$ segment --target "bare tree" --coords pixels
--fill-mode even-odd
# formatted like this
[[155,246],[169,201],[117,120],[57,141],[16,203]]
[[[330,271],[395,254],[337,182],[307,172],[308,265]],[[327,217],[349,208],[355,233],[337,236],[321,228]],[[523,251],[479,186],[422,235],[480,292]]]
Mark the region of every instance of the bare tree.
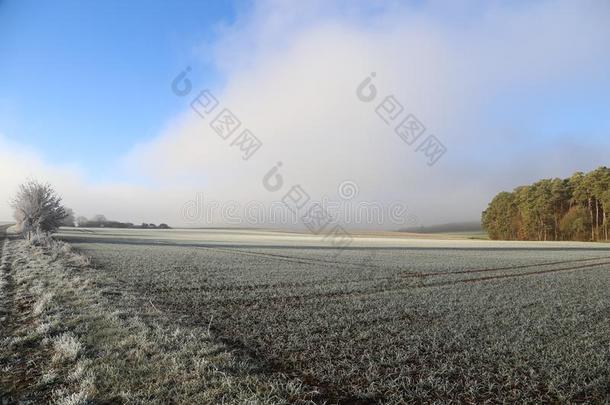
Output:
[[39,183],[35,180],[29,180],[19,186],[17,194],[11,203],[18,228],[27,239],[31,239],[33,235],[42,233],[47,234],[51,233],[57,230],[67,215],[65,208],[61,205],[61,199],[54,190],[51,185]]

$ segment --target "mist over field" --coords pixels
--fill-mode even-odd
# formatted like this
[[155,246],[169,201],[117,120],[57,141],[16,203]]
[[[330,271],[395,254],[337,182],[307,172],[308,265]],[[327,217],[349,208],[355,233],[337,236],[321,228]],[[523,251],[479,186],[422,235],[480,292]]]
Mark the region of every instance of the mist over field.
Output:
[[[0,126],[0,188],[3,201],[28,176],[50,181],[57,187],[66,204],[87,217],[102,213],[113,220],[165,222],[175,226],[214,226],[233,225],[221,213],[208,222],[185,217],[183,207],[203,192],[205,201],[240,204],[236,216],[245,217],[244,206],[252,202],[266,206],[280,201],[290,186],[301,185],[313,199],[340,202],[336,217],[345,217],[346,203],[337,190],[345,180],[357,184],[357,193],[348,204],[376,203],[386,208],[398,201],[413,218],[400,224],[387,218],[374,224],[343,222],[347,228],[396,229],[403,227],[479,220],[481,212],[495,193],[545,177],[566,177],[576,171],[588,171],[607,162],[609,122],[600,116],[607,94],[602,91],[610,65],[608,3],[597,1],[545,1],[529,3],[443,2],[412,3],[322,2],[259,1],[235,6],[235,17],[216,23],[212,38],[187,42],[164,63],[165,69],[148,73],[144,65],[137,73],[152,76],[152,86],[173,112],[154,119],[161,124],[120,144],[92,167],[85,156],[96,155],[95,146],[88,150],[78,149],[59,133],[54,141],[67,151],[59,155],[26,140],[13,123],[47,116],[20,108],[15,96],[0,94],[0,117],[6,118],[7,127]],[[264,145],[248,160],[210,128],[211,117],[202,118],[189,107],[198,92],[208,88],[223,108],[229,108]],[[387,95],[394,95],[407,113],[412,114],[448,149],[432,167],[423,153],[402,140],[375,110]],[[109,84],[115,101],[144,91],[136,79]],[[280,161],[286,188],[272,193],[262,185],[263,177]],[[357,87],[373,72],[378,99],[367,104],[357,97]],[[172,81],[188,67],[192,93],[181,98],[172,92]],[[111,80],[103,70],[73,79],[80,84]],[[2,43],[22,42],[17,27],[8,25]],[[70,67],[50,67],[44,81],[70,73]],[[68,122],[78,119],[66,108],[53,119]],[[140,97],[131,105],[135,113],[152,101]],[[94,105],[95,100],[81,95],[70,102]],[[50,98],[52,91],[42,85],[36,99]],[[254,225],[246,222],[242,226],[274,226],[273,221],[265,218]],[[1,204],[0,219],[9,220],[12,212]],[[80,123],[80,132],[85,139],[91,124]],[[105,115],[99,127],[114,118],[103,109]],[[13,74],[16,67],[8,64],[4,72]]]

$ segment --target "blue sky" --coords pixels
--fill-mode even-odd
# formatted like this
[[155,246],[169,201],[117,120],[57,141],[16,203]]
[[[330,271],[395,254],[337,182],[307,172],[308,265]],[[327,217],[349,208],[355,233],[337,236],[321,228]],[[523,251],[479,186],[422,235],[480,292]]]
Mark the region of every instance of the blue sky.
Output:
[[168,91],[169,84],[176,73],[188,64],[193,65],[197,72],[212,88],[223,81],[211,64],[195,63],[198,58],[194,51],[202,43],[213,42],[219,28],[234,21],[236,6],[231,2],[167,1],[68,1],[50,2],[9,0],[0,3],[0,131],[10,138],[44,153],[44,157],[51,163],[77,162],[93,179],[112,175],[113,161],[137,142],[154,137],[169,118],[185,106]]
[[[177,223],[179,208],[201,190],[219,200],[275,202],[280,196],[261,191],[260,179],[276,161],[283,160],[286,178],[309,186],[312,194],[333,197],[339,183],[348,180],[358,183],[362,199],[385,202],[398,199],[411,207],[424,224],[477,219],[488,200],[497,192],[544,177],[565,176],[610,163],[610,4],[602,0],[482,1],[313,0],[306,2],[286,0],[191,1],[60,1],[0,0],[0,193],[7,193],[28,175],[55,183],[71,206],[84,215],[103,214],[118,220]],[[210,88],[224,105],[231,108],[266,145],[257,158],[245,163],[189,110],[190,97],[176,98],[169,89],[173,78],[187,66],[193,67],[189,77],[197,90]],[[392,94],[448,147],[442,162],[431,168],[378,119],[374,106],[362,104],[353,94],[358,84],[372,71],[377,72],[377,85],[382,95]],[[0,205],[0,219],[10,216],[9,209]]]

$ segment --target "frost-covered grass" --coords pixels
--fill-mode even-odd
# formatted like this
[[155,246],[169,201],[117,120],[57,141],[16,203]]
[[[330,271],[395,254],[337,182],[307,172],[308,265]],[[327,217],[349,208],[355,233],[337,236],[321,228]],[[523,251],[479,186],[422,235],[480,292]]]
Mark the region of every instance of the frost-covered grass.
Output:
[[23,241],[11,241],[9,248],[2,251],[10,264],[11,285],[4,285],[5,290],[10,287],[8,327],[0,329],[2,344],[0,348],[0,402],[75,404],[98,403],[258,403],[262,404],[304,402],[316,395],[293,378],[261,372],[263,366],[257,359],[244,357],[210,335],[208,327],[179,327],[175,324],[159,322],[158,313],[150,307],[131,308],[120,304],[113,293],[96,284],[97,269],[90,266],[89,261],[60,242],[36,246]]
[[62,361],[66,360],[70,361],[74,361],[83,349],[82,345],[74,335],[69,332],[67,332],[60,335],[55,338],[53,344],[55,353],[54,360],[57,361]]
[[[235,243],[235,232],[208,234],[198,242],[195,231],[176,231],[176,243],[159,233],[140,238],[131,231],[107,230],[70,237],[74,247],[92,257],[97,269],[89,278],[111,298],[112,307],[124,314],[136,314],[163,329],[195,330],[226,347],[238,363],[243,358],[256,364],[245,376],[289,376],[295,388],[290,401],[317,390],[317,395],[307,397],[319,402],[483,402],[608,402],[610,377],[610,251],[606,245],[569,243],[502,243],[482,241],[396,241],[368,242],[378,249],[352,249],[337,253],[307,240],[306,247],[274,246],[276,235],[246,235],[247,243]],[[189,375],[197,382],[197,369],[209,365],[206,355],[195,355]],[[164,341],[160,335],[149,337],[151,342]],[[288,395],[290,384],[283,384],[283,395]],[[254,248],[258,236],[263,241]]]
[[[52,239],[37,246],[14,240],[2,248],[0,298],[8,319],[0,348],[0,402],[5,399],[70,404],[95,402],[156,403],[343,403],[468,402],[472,403],[609,402],[610,382],[610,249],[603,244],[503,243],[480,241],[395,240],[395,236],[361,236],[354,248],[338,253],[302,234],[285,237],[291,244],[277,244],[284,233],[237,231],[183,231],[159,232],[107,230],[86,232],[70,230],[71,245]],[[368,243],[377,249],[361,248]]]

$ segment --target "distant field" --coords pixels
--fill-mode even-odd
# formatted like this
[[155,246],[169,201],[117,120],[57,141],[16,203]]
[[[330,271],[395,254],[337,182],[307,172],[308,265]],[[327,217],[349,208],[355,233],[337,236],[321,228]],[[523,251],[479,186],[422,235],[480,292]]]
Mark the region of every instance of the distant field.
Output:
[[420,235],[426,235],[431,236],[437,238],[445,238],[468,239],[479,239],[488,240],[489,238],[486,232],[482,231],[457,231],[453,232],[443,232],[424,234]]
[[63,230],[61,237],[92,258],[98,271],[88,276],[114,298],[115,309],[137,313],[143,308],[158,310],[153,317],[147,311],[146,322],[183,327],[209,327],[216,338],[239,353],[258,359],[266,366],[256,373],[282,374],[297,379],[317,393],[316,403],[398,403],[408,401],[530,402],[605,401],[610,390],[610,251],[607,244],[500,242],[464,239],[469,235],[444,235],[442,240],[390,233],[357,235],[351,248],[339,252],[313,236],[294,233],[235,230]]

